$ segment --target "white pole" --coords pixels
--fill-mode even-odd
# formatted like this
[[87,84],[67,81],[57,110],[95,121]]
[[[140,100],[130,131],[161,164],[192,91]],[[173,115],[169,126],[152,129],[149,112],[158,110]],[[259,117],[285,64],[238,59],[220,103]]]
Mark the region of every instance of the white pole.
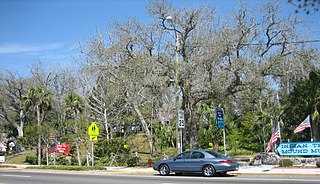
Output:
[[225,128],[223,128],[223,132],[224,144],[224,152],[225,156],[227,156],[226,143],[226,139]]
[[92,156],[91,154],[92,158],[92,168],[94,165],[94,141],[92,141]]
[[180,153],[184,152],[183,151],[183,135],[182,128],[180,128]]
[[49,152],[48,154],[49,148],[49,144],[47,144],[47,148],[46,155],[47,167],[49,164]]
[[310,120],[309,124],[310,122],[310,130],[311,142],[313,142],[313,138],[312,125],[312,119],[311,112],[309,116],[310,118],[309,122]]

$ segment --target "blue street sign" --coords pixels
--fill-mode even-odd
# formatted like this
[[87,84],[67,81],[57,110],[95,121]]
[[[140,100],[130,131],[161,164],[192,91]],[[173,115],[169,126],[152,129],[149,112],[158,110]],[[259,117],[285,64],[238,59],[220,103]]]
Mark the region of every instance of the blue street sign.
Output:
[[223,109],[219,108],[216,108],[216,114],[217,124],[218,128],[224,128],[224,120]]
[[316,156],[320,155],[320,142],[282,142],[277,148],[278,153],[282,156]]

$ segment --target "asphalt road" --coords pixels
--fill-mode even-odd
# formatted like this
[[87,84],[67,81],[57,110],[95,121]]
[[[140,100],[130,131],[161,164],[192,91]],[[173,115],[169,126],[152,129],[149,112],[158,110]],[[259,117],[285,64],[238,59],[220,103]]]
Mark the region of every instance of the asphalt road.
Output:
[[217,177],[213,177],[207,178],[199,175],[187,176],[178,176],[172,175],[168,176],[150,175],[123,175],[103,174],[99,173],[93,174],[82,173],[58,172],[47,172],[25,171],[21,171],[13,170],[9,171],[1,170],[0,173],[0,184],[72,184],[190,184],[197,183],[232,184],[236,183],[239,184],[251,184],[255,183],[260,184],[270,184],[268,183],[277,184],[311,184],[320,183],[320,177],[294,176],[235,176]]

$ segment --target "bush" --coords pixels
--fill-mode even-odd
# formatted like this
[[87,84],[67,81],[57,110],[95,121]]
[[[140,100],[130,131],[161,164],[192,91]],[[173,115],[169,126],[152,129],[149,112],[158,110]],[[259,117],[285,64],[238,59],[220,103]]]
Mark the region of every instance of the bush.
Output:
[[286,167],[293,166],[293,162],[289,159],[282,159],[281,161],[280,159],[279,165],[282,167]]
[[129,157],[126,159],[126,163],[128,167],[132,167],[136,166],[136,157]]
[[[98,166],[109,165],[111,161],[109,157],[107,156],[103,157],[101,157],[95,158],[94,162],[96,163],[94,164]],[[84,158],[84,162],[85,161],[83,165],[86,165],[86,161]],[[90,158],[89,162],[91,163],[92,160]]]
[[130,148],[128,148],[124,146],[126,141],[125,140],[121,138],[119,138],[115,139],[103,140],[97,142],[94,147],[94,156],[97,157],[108,157],[113,153],[118,155],[123,154],[127,154],[130,152]]
[[126,159],[126,163],[128,167],[130,167],[139,166],[143,164],[141,158],[136,156],[130,156]]
[[255,153],[254,151],[243,149],[235,149],[233,150],[229,150],[228,153],[230,156],[241,155],[254,155]]
[[73,157],[71,159],[71,165],[78,165],[78,161],[77,158]]
[[32,165],[37,165],[38,163],[38,158],[36,156],[32,156],[28,155],[29,156],[26,156],[25,162],[26,162]]
[[69,164],[68,160],[64,159],[65,158],[61,158],[58,160],[58,164],[61,165],[69,165]]
[[320,167],[320,160],[319,158],[316,162],[316,166],[319,167]]

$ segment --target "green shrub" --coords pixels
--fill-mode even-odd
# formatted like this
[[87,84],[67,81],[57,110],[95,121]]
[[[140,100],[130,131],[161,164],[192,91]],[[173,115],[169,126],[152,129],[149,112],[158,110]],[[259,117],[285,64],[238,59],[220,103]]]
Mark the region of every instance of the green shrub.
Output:
[[136,157],[129,157],[126,159],[126,163],[128,167],[132,167],[136,166]]
[[280,160],[279,166],[280,165],[282,167],[286,167],[293,166],[293,162],[289,159],[284,159]]
[[26,156],[25,162],[26,162],[32,165],[37,165],[38,163],[38,158],[36,156],[32,156],[28,155],[29,156]]
[[320,160],[319,158],[316,162],[316,166],[319,167],[320,167]]
[[[107,156],[105,157],[101,157],[95,158],[94,163],[95,161],[95,165],[100,166],[109,165],[111,161],[109,157]],[[91,159],[88,161],[91,162]],[[85,162],[86,163],[82,165],[84,165],[87,163]],[[85,158],[84,160],[86,161]]]
[[130,148],[123,146],[126,145],[126,141],[122,138],[115,138],[117,139],[102,140],[97,142],[94,147],[94,156],[97,157],[109,157],[112,153],[115,154],[119,155],[122,154],[126,154],[130,153]]
[[124,166],[125,165],[127,160],[129,156],[126,154],[122,154],[118,156],[116,156],[116,161],[119,166]]
[[254,155],[256,152],[250,150],[242,149],[235,149],[233,150],[228,150],[228,154],[231,156],[240,155]]
[[68,165],[69,164],[68,160],[64,159],[65,158],[61,158],[58,160],[58,164],[61,165]]
[[78,165],[78,161],[77,158],[73,157],[71,159],[71,165]]

